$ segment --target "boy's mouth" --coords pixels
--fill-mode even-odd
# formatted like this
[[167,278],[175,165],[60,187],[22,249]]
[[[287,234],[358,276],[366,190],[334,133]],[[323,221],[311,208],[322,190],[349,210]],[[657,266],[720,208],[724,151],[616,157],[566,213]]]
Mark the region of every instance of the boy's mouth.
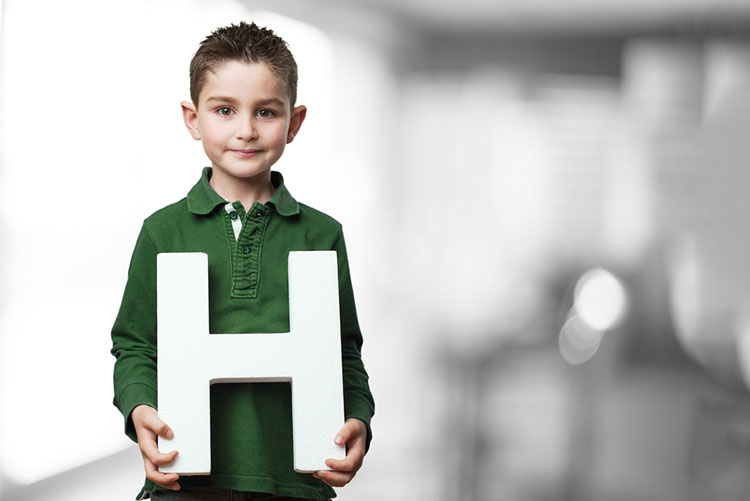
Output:
[[236,155],[244,158],[248,158],[254,156],[263,150],[257,149],[230,149],[230,151]]

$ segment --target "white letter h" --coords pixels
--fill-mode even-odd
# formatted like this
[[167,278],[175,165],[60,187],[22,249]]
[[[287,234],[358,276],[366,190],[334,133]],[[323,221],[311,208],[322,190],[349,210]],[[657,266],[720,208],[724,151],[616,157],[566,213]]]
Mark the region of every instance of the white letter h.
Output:
[[301,472],[310,472],[327,468],[324,462],[326,458],[344,458],[344,446],[336,446],[332,440],[344,422],[337,268],[336,252],[332,251],[289,252],[288,264],[290,332],[269,334],[210,334],[208,308],[208,261],[205,253],[162,253],[157,256],[158,362],[158,415],[175,431],[172,440],[159,439],[162,451],[177,449],[180,454],[172,464],[158,468],[163,472],[174,472],[186,475],[206,475],[210,473],[210,383],[291,381],[294,470]]

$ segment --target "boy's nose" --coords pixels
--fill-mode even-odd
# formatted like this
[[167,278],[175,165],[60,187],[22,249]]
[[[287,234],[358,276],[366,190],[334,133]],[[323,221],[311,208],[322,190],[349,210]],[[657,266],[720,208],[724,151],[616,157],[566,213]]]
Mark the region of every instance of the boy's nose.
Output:
[[257,128],[255,123],[253,117],[249,117],[242,120],[239,128],[237,132],[238,138],[247,141],[251,140],[257,137]]

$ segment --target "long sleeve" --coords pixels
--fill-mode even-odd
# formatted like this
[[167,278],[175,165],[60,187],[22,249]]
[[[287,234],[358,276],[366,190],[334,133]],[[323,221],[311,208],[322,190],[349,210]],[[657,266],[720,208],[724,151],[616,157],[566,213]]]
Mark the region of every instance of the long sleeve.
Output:
[[125,433],[136,442],[135,433],[130,415],[134,407],[140,404],[146,404],[156,408],[157,398],[156,353],[156,249],[144,223],[137,240],[128,272],[128,278],[120,308],[111,333],[113,346],[111,352],[116,358],[114,369],[114,404],[122,413],[125,419]]
[[343,233],[335,241],[333,248],[337,253],[338,263],[340,312],[342,336],[342,359],[345,418],[358,418],[367,425],[366,449],[368,449],[372,438],[370,422],[375,410],[374,400],[369,387],[369,377],[365,369],[361,355],[363,339],[359,325],[356,310],[346,249]]

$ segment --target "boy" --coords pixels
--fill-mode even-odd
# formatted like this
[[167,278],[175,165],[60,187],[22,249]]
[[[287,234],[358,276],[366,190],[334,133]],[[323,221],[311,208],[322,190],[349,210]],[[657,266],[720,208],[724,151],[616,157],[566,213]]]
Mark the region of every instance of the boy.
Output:
[[[175,499],[325,499],[336,496],[331,486],[344,486],[356,474],[371,439],[369,422],[375,410],[360,352],[362,339],[357,320],[341,225],[330,217],[296,201],[285,187],[281,174],[270,169],[301,128],[307,108],[296,105],[297,66],[285,42],[269,30],[245,22],[216,30],[201,43],[190,65],[190,88],[192,103],[182,102],[183,119],[192,137],[201,141],[211,164],[185,198],[154,213],[144,222],[133,253],[122,303],[112,331],[114,366],[115,404],[124,415],[126,434],[140,444],[147,480],[138,498]],[[159,452],[156,437],[170,438],[174,433],[156,412],[156,254],[162,252],[207,252],[209,263],[209,319],[211,331],[230,334],[289,332],[287,266],[289,250],[336,250],[338,261],[344,395],[346,422],[333,441],[347,446],[345,459],[325,461],[331,470],[308,475],[295,472],[292,463],[290,385],[282,383],[218,384],[211,387],[212,475],[184,477],[158,472],[158,467],[174,460],[179,451]]]

